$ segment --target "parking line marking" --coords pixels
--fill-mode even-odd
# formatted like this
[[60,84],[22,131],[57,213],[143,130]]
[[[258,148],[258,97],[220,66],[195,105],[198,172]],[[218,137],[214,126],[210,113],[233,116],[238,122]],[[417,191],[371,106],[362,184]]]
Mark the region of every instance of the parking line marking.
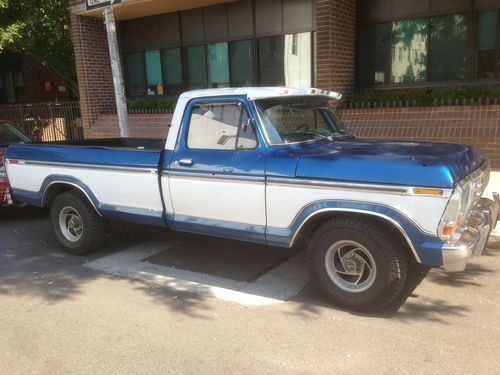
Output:
[[178,245],[180,241],[164,241],[153,241],[132,247],[128,249],[84,264],[84,266],[96,270],[104,271],[111,274],[130,278],[160,285],[184,292],[191,292],[241,304],[249,306],[269,305],[283,302],[299,293],[310,279],[305,266],[305,256],[303,252],[299,253],[253,282],[249,283],[236,281],[204,274],[192,272],[145,262],[142,260],[159,252]]

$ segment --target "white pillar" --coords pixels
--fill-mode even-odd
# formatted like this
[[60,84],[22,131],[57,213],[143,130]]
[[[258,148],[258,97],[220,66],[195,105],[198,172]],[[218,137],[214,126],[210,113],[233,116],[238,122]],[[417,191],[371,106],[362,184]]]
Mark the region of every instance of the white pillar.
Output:
[[112,71],[115,95],[120,132],[120,137],[125,138],[129,137],[127,106],[124,89],[123,80],[117,41],[116,28],[113,11],[111,6],[107,6],[104,10],[105,21],[107,33],[108,42]]

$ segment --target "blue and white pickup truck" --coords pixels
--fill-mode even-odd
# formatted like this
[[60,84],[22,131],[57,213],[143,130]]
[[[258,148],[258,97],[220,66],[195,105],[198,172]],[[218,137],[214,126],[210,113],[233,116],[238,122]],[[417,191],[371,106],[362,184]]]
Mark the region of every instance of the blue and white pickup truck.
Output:
[[314,89],[267,88],[231,88],[191,91],[180,95],[166,141],[131,139],[88,140],[70,143],[12,145],[6,151],[6,167],[15,200],[37,206],[51,207],[51,218],[55,234],[65,249],[72,254],[83,254],[97,249],[102,243],[108,218],[166,227],[175,230],[236,239],[286,248],[307,245],[310,271],[314,282],[332,302],[354,310],[377,311],[389,305],[402,290],[409,268],[419,263],[430,266],[442,266],[448,271],[463,271],[471,256],[480,256],[498,217],[499,201],[481,198],[489,179],[490,166],[483,154],[471,146],[441,143],[380,141],[358,139],[346,130],[329,104],[340,94]]

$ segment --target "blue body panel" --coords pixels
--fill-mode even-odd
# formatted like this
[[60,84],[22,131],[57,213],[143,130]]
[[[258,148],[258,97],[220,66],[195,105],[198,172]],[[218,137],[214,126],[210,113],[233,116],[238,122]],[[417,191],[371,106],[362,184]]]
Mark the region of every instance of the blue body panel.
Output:
[[484,156],[474,147],[465,145],[447,143],[425,142],[392,142],[373,140],[352,139],[348,140],[323,141],[293,146],[289,153],[298,159],[296,176],[302,178],[310,178],[343,181],[443,188],[453,188],[457,182],[482,165],[485,160]]
[[[265,235],[266,233],[266,227],[262,226],[243,224],[217,220],[206,219],[179,215],[175,215],[175,219],[171,217],[167,219],[169,227],[174,230],[209,235],[219,237],[239,240],[257,243],[267,244]],[[280,246],[284,248],[288,246]]]
[[50,144],[13,144],[7,148],[6,154],[5,158],[12,159],[31,160],[43,162],[69,163],[93,165],[99,166],[103,165],[115,167],[152,168],[154,169],[158,168],[161,155],[161,151],[151,150],[140,150],[123,148],[91,146],[69,146]]

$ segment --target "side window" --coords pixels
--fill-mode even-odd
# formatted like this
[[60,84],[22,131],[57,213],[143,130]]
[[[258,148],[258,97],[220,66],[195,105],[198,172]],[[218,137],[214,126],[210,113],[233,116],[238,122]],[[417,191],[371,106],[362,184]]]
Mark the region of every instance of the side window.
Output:
[[188,130],[187,143],[187,148],[198,149],[226,150],[245,149],[250,149],[256,147],[257,143],[254,128],[245,109],[241,104],[235,103],[219,103],[217,104],[204,104],[194,105],[191,112]]

